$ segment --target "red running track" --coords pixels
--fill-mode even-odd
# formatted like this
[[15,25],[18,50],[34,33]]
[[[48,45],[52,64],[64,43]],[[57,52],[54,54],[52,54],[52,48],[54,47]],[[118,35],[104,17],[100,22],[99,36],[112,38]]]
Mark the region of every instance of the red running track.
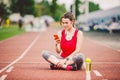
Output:
[[[41,56],[41,51],[44,50],[49,50],[55,52],[54,49],[55,49],[54,45],[53,34],[57,32],[60,29],[54,28],[48,28],[47,31],[43,32],[28,32],[24,34],[16,36],[6,40],[0,42],[0,80],[86,80],[86,73],[85,69],[77,71],[73,71],[57,70],[50,70],[49,65]],[[112,49],[97,43],[96,42],[85,37],[84,40],[83,46],[81,52],[84,53],[85,57],[88,57],[92,59],[92,63],[91,80],[120,80],[120,75],[119,77],[120,71],[120,52],[116,51]]]

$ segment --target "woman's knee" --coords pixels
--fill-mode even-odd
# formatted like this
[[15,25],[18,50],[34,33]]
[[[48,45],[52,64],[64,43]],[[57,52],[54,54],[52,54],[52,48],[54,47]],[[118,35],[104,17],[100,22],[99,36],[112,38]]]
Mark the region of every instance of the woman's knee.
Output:
[[42,51],[42,53],[41,54],[44,59],[48,60],[48,59],[50,56],[49,51],[44,51],[46,50]]
[[83,54],[76,54],[78,55],[74,56],[73,60],[76,62],[83,62],[84,61],[84,57]]

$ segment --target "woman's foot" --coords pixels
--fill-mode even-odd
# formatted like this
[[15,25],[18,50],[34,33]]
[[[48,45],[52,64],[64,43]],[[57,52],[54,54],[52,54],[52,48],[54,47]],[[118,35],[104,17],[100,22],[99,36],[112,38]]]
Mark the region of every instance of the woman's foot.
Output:
[[55,64],[50,64],[50,69],[53,70],[58,70],[56,69],[63,70],[72,71],[76,71],[77,69],[77,65],[69,65],[65,68],[67,69],[60,68],[54,65]]
[[75,65],[70,65],[72,66],[68,66],[67,65],[66,70],[70,71],[71,70],[76,71],[77,70],[77,66]]
[[50,68],[51,70],[55,70],[58,69],[54,64],[50,64]]
[[56,69],[65,70],[62,68],[60,68],[54,65],[55,64],[50,64],[50,69],[53,70],[58,70]]

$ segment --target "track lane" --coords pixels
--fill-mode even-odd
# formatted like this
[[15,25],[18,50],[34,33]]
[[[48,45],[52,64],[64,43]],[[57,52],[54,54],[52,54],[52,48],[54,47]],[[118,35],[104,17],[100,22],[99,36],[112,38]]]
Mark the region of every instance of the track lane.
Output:
[[[1,70],[0,68],[0,73],[4,71],[2,68],[3,68],[8,65],[13,61],[19,57],[21,55],[22,51],[24,51],[25,48],[28,47],[28,46],[31,42],[36,36],[37,34],[36,33],[32,33],[30,37],[30,33],[29,36],[27,32],[26,34],[18,36],[9,40],[5,41],[1,43],[0,44],[0,57],[1,55],[0,61],[1,66],[0,64],[0,66]],[[3,66],[4,64],[4,67]]]
[[[86,74],[84,69],[81,71],[71,71],[55,70],[50,70],[49,68],[49,64],[45,62],[41,56],[40,57],[40,52],[45,49],[46,50],[54,51],[54,47],[53,43],[54,43],[52,35],[58,31],[55,29],[51,29],[50,27],[47,32],[41,33],[40,32],[40,37],[28,52],[24,57],[23,59],[18,62],[18,63],[14,65],[14,69],[9,73],[6,79],[7,80],[42,80],[54,80],[52,79],[61,80],[85,80]],[[90,40],[86,38],[84,40],[82,51],[82,53],[84,53],[86,57],[90,57],[92,59],[93,63],[93,67],[91,72],[91,76],[92,80],[119,80],[120,78],[117,74],[119,74],[120,72],[118,70],[120,65],[119,63],[120,61],[119,56],[119,52],[111,49],[102,45],[98,44],[93,41]],[[102,76],[96,76],[96,73],[95,75],[94,70],[96,70],[102,74]],[[116,76],[111,76],[114,75],[116,74]],[[61,76],[59,75],[62,74]],[[116,64],[117,63],[119,64]],[[111,72],[112,71],[114,72]]]

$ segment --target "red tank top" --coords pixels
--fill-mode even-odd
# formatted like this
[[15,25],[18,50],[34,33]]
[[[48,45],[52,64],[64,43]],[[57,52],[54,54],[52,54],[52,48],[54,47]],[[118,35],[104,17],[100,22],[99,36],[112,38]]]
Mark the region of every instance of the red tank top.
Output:
[[64,58],[66,58],[68,56],[76,49],[77,37],[78,30],[75,30],[74,34],[71,40],[67,40],[66,38],[65,31],[64,29],[62,32],[61,42],[61,46],[60,46],[62,50],[61,56]]

